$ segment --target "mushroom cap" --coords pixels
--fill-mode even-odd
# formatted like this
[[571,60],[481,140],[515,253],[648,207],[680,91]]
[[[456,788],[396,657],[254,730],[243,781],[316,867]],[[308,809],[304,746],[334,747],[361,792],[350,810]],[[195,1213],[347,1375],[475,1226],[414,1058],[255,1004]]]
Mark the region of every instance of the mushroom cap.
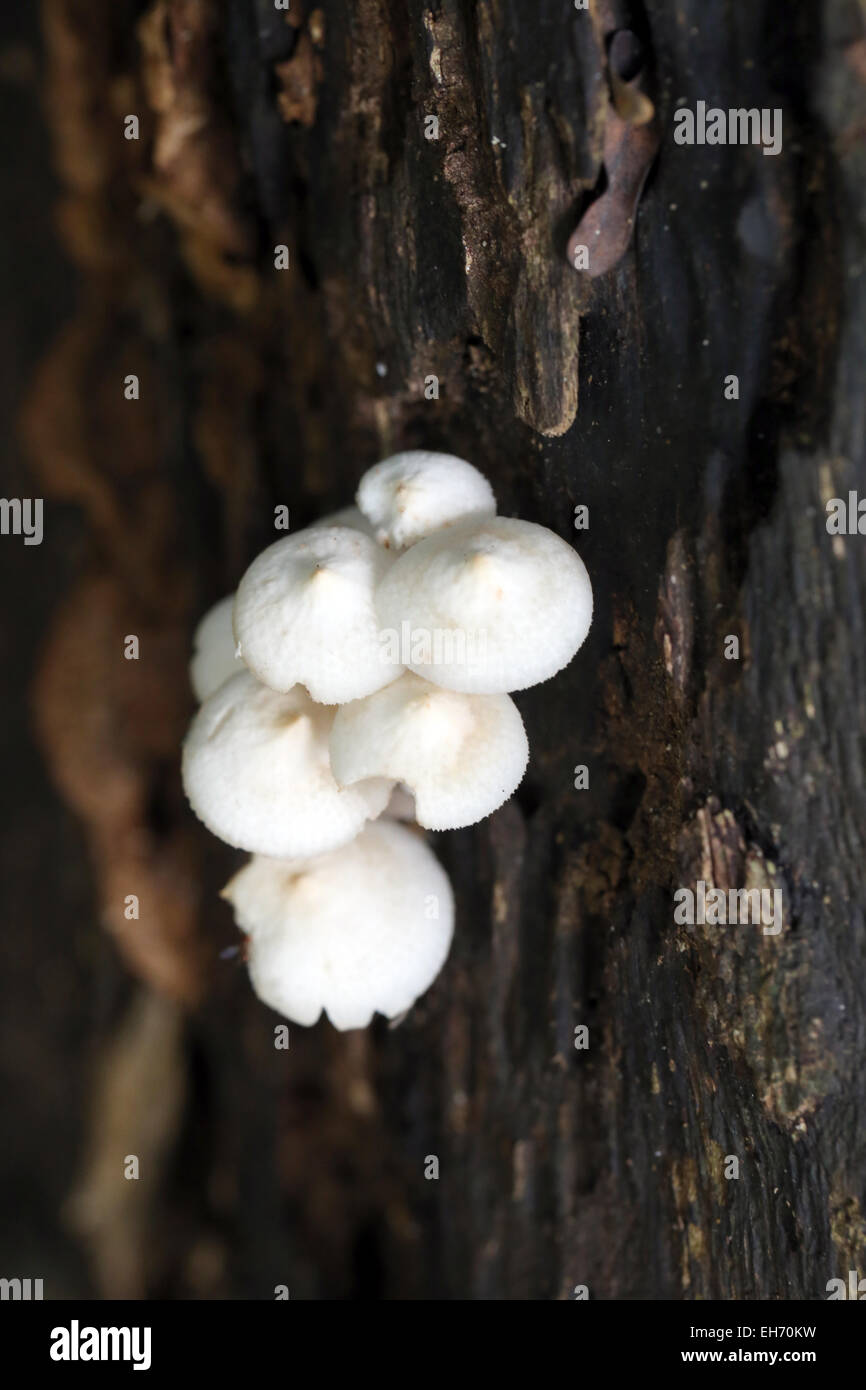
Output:
[[412,450],[396,454],[374,465],[363,475],[356,496],[358,507],[372,524],[376,539],[381,544],[397,549],[408,547],[430,534],[461,520],[495,516],[496,500],[488,480],[470,463],[453,455],[422,450]]
[[442,688],[475,693],[497,693],[527,688],[553,676],[569,662],[587,635],[592,618],[592,589],[585,566],[571,545],[543,526],[517,519],[495,518],[486,521],[462,523],[417,543],[395,561],[380,583],[375,596],[382,625],[407,632],[412,645],[404,658],[411,669]]
[[448,877],[419,833],[391,821],[370,824],[351,844],[300,867],[256,855],[222,891],[233,907],[239,927],[248,934],[248,968],[254,990],[261,1000],[297,1024],[312,1025],[324,1009],[334,1026],[341,1030],[366,1027],[375,1011],[392,1018],[405,1011],[432,984],[447,957],[453,930],[453,897]]
[[357,835],[367,820],[380,814],[388,801],[392,783],[379,779],[342,790],[334,780],[329,764],[328,741],[334,710],[314,703],[300,686],[282,695],[260,684],[248,671],[232,677],[204,702],[193,720],[184,745],[182,771],[185,792],[195,813],[214,834],[234,847],[275,857],[312,856],[346,843]]
[[339,707],[330,736],[331,766],[338,783],[349,787],[371,776],[385,776],[404,783],[414,795],[417,823],[432,830],[454,829],[472,824],[492,813],[511,796],[524,775],[530,750],[520,713],[508,695],[470,695],[443,690],[409,672],[391,686],[360,701]]
[[373,599],[374,589],[393,560],[368,536],[347,526],[315,526],[280,540],[263,551],[247,569],[238,587],[234,610],[234,630],[244,662],[263,683],[274,690],[286,692],[297,684],[303,684],[317,703],[336,704],[372,693],[398,677],[404,669],[383,645]]
[[189,671],[192,688],[198,701],[202,702],[230,677],[244,668],[244,664],[236,654],[236,645],[232,625],[232,614],[234,599],[233,594],[221,600],[208,610],[197,626],[193,638],[193,651]]

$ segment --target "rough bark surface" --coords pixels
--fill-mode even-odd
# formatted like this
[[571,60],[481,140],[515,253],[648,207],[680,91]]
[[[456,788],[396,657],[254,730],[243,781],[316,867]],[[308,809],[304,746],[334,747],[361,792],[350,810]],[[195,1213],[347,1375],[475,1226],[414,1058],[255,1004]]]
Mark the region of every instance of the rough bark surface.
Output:
[[[822,1298],[828,1278],[866,1269],[865,970],[866,541],[827,535],[824,502],[866,484],[863,407],[866,12],[859,0],[803,0],[780,11],[767,0],[637,0],[624,14],[646,43],[661,142],[624,259],[596,281],[570,267],[564,248],[589,200],[604,188],[605,6],[578,11],[564,1],[293,0],[288,14],[261,0],[43,0],[43,90],[58,176],[57,234],[79,280],[72,305],[34,373],[22,411],[23,440],[47,505],[46,546],[65,536],[64,572],[34,683],[40,748],[90,850],[97,909],[68,888],[79,988],[102,998],[91,1029],[93,1117],[82,1134],[63,1110],[63,1167],[80,1175],[66,1211],[99,1295],[272,1297],[277,1283],[297,1297],[569,1298],[580,1284],[595,1298]],[[185,660],[192,625],[271,537],[274,505],[289,504],[293,528],[350,498],[363,469],[395,448],[424,445],[465,455],[488,473],[504,513],[525,516],[575,540],[593,578],[597,611],[588,643],[560,677],[518,697],[533,749],[529,776],[514,801],[480,827],[435,838],[458,895],[458,930],[447,970],[401,1026],[348,1035],[293,1028],[289,1052],[274,1051],[273,1019],[219,952],[235,935],[219,890],[235,860],[195,824],[179,790],[178,747],[191,707]],[[782,888],[785,930],[675,926],[672,891],[701,878],[715,886]],[[674,110],[697,103],[784,109],[784,150],[675,145]],[[148,1153],[147,1184],[119,1183],[123,1154]],[[117,961],[104,963],[100,921],[116,941]],[[127,633],[140,636],[141,660],[122,660]],[[124,919],[127,893],[141,896],[141,920]],[[139,374],[141,400],[124,400],[126,374]],[[589,507],[589,530],[572,530],[576,505]],[[590,789],[574,790],[575,765],[589,766]],[[439,1182],[424,1180],[425,1156],[439,1157]],[[126,115],[139,115],[140,139],[124,139]],[[276,245],[289,247],[290,270],[274,269]]]

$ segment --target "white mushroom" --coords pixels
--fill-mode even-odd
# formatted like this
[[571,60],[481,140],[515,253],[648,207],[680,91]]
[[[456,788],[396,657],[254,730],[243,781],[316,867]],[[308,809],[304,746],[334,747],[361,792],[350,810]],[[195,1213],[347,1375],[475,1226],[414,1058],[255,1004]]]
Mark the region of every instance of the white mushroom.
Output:
[[230,677],[243,669],[243,663],[236,654],[236,644],[232,627],[232,613],[234,598],[233,594],[216,603],[200,620],[193,637],[193,653],[189,669],[191,685],[198,701],[203,701]]
[[417,543],[397,559],[376,590],[376,602],[383,627],[406,633],[404,660],[411,669],[443,688],[465,692],[496,693],[523,689],[550,678],[570,661],[588,633],[592,615],[592,589],[585,566],[572,547],[547,528],[521,520],[494,518],[487,521],[462,523]]
[[378,779],[343,790],[335,782],[329,765],[328,740],[334,709],[314,703],[300,686],[282,695],[258,683],[248,671],[232,677],[204,702],[190,727],[183,750],[183,785],[193,810],[214,834],[237,848],[277,857],[312,856],[346,843],[359,833],[366,820],[380,814],[388,802],[392,783]]
[[222,891],[233,907],[238,925],[248,936],[248,967],[254,990],[264,1002],[294,1022],[311,1026],[324,1010],[338,1030],[366,1027],[375,1011],[391,1018],[403,1013],[432,984],[447,957],[453,930],[453,897],[448,877],[419,834],[393,822],[376,822],[349,845],[300,867],[256,855]]
[[330,736],[331,766],[339,784],[349,787],[375,775],[400,780],[414,794],[418,824],[437,831],[471,825],[493,812],[510,797],[522,779],[528,760],[528,743],[519,710],[507,695],[467,695],[441,689],[408,672],[397,683],[365,699],[339,707]]
[[462,520],[495,516],[495,496],[487,479],[469,463],[453,455],[414,449],[396,454],[374,465],[362,477],[356,496],[358,507],[372,524],[377,542],[395,549],[411,546],[420,539]]
[[314,526],[271,545],[254,560],[239,583],[234,610],[234,630],[244,662],[264,684],[280,692],[302,683],[315,701],[334,705],[372,693],[398,677],[404,669],[382,642],[372,595],[392,560],[369,536],[347,526]]

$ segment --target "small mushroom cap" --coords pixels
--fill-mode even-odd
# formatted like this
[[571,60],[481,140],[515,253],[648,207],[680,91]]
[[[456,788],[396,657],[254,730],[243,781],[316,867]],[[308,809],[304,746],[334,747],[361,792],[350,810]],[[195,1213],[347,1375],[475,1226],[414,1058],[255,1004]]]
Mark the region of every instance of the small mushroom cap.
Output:
[[428,829],[443,830],[471,825],[493,812],[510,797],[524,776],[529,754],[527,738],[519,711],[508,695],[466,695],[438,688],[409,672],[390,687],[367,698],[339,707],[330,733],[331,766],[339,784],[349,787],[371,776],[385,776],[403,782],[414,795],[417,822]]
[[194,811],[212,833],[234,847],[276,857],[311,856],[338,847],[358,835],[366,820],[380,814],[389,800],[391,782],[377,780],[341,790],[333,778],[329,765],[328,740],[334,710],[314,703],[300,686],[283,695],[263,686],[247,671],[231,678],[204,702],[191,724],[184,746],[182,770],[185,792]]
[[358,507],[372,524],[378,543],[398,550],[412,545],[421,539],[461,520],[495,516],[496,498],[487,479],[468,462],[450,454],[416,450],[398,453],[374,465],[362,477],[356,496]]
[[393,560],[371,538],[348,526],[314,526],[271,545],[254,560],[239,583],[234,610],[234,629],[244,662],[263,683],[276,691],[286,691],[302,683],[316,702],[334,705],[372,693],[398,677],[404,669],[382,642],[372,593]]
[[236,645],[232,625],[232,614],[234,599],[234,593],[216,603],[203,617],[196,628],[193,638],[193,653],[189,668],[191,684],[196,697],[200,703],[220,687],[228,678],[244,669],[244,664],[236,654]]
[[[377,588],[376,603],[383,626],[406,631],[410,639],[408,667],[442,688],[477,693],[495,693],[523,689],[548,679],[570,662],[588,633],[592,615],[592,590],[587,570],[572,546],[543,526],[515,519],[494,518],[487,521],[462,523],[421,541],[397,559]],[[427,633],[426,642],[415,640]]]
[[248,934],[248,967],[253,988],[261,1000],[292,1021],[309,1026],[325,1011],[337,1029],[365,1028],[376,1011],[392,1018],[404,1012],[432,984],[447,957],[453,930],[453,897],[448,877],[419,833],[390,821],[370,824],[352,844],[300,867],[256,855],[230,882],[222,893],[232,904],[239,927]]

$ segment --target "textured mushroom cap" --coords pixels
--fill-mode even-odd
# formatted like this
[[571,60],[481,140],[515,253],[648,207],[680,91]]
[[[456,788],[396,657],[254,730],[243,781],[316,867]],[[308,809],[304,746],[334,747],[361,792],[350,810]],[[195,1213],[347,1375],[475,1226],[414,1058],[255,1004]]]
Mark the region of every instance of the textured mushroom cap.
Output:
[[194,811],[213,834],[237,848],[278,857],[311,856],[337,847],[356,837],[367,819],[380,815],[390,796],[391,782],[377,780],[342,790],[335,781],[329,766],[328,741],[334,710],[314,703],[301,687],[281,695],[263,686],[247,671],[232,677],[204,702],[192,723],[185,741],[182,764],[184,789]]
[[[489,521],[462,523],[418,543],[397,559],[376,590],[376,603],[383,626],[400,630],[403,623],[411,634],[410,668],[443,688],[467,692],[492,693],[520,690],[550,678],[570,661],[589,631],[592,614],[592,590],[586,567],[572,547],[545,527],[519,520],[495,517]],[[423,634],[433,635],[420,645],[416,639]]]
[[231,676],[244,669],[244,664],[236,654],[236,645],[232,625],[232,614],[234,599],[233,593],[216,604],[200,620],[193,637],[193,653],[189,667],[190,681],[196,697],[201,703]]
[[315,526],[272,544],[253,561],[239,584],[234,607],[234,629],[245,663],[262,682],[278,692],[302,683],[316,702],[335,704],[366,695],[393,681],[404,669],[388,652],[382,641],[372,595],[392,560],[371,538],[347,526]]
[[507,695],[468,695],[440,689],[409,672],[390,687],[367,698],[339,707],[330,733],[331,767],[338,782],[347,787],[371,776],[386,776],[402,782],[414,793],[417,823],[435,831],[471,825],[493,812],[511,796],[524,775],[529,755],[527,738],[519,711]]
[[448,877],[419,834],[393,822],[376,822],[349,845],[300,868],[256,855],[222,891],[233,907],[239,927],[248,934],[248,967],[254,990],[265,1003],[296,1023],[313,1025],[323,1009],[337,1029],[361,1028],[370,1022],[374,1011],[393,1017],[407,1010],[433,982],[447,957],[453,930],[453,897]]
[[411,546],[420,539],[462,520],[494,516],[496,511],[495,495],[487,479],[468,462],[450,454],[417,450],[398,453],[371,467],[362,477],[356,496],[358,507],[372,524],[376,539],[381,544],[397,549]]

